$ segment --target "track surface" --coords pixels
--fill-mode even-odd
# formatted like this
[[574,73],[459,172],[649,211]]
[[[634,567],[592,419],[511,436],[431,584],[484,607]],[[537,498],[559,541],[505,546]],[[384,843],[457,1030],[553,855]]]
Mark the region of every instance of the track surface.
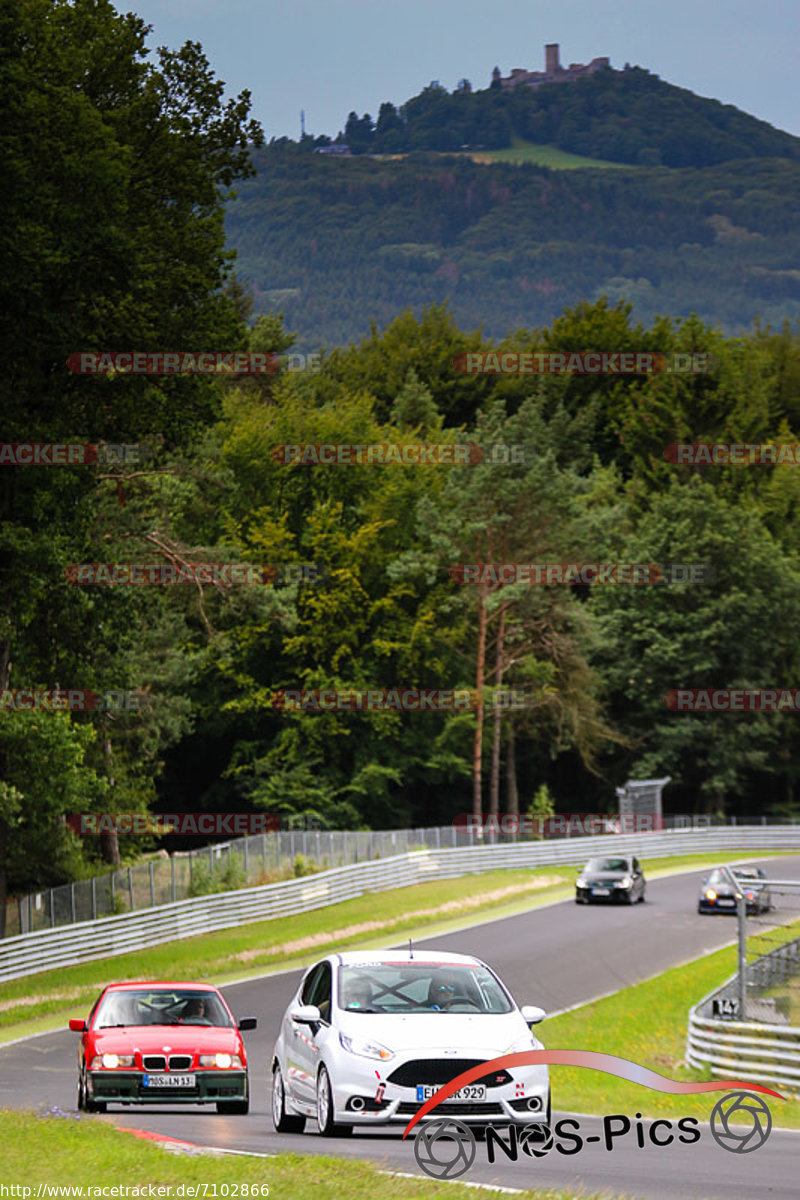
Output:
[[[695,905],[702,871],[649,882],[646,904],[629,907],[581,906],[568,902],[417,943],[421,946],[475,954],[495,967],[520,1003],[535,1003],[552,1012],[627,986],[734,940],[736,923],[731,917],[699,917]],[[747,1200],[767,1196],[794,1200],[800,1193],[800,1134],[774,1131],[765,1147],[750,1155],[733,1154],[718,1147],[704,1125],[699,1143],[639,1148],[633,1130],[607,1151],[601,1139],[569,1157],[554,1151],[544,1159],[487,1162],[485,1145],[479,1144],[475,1162],[465,1179],[520,1188],[544,1186],[663,1200]],[[112,1109],[108,1119],[120,1125],[141,1128],[204,1145],[263,1153],[293,1152],[335,1154],[376,1160],[388,1168],[420,1175],[410,1138],[403,1142],[400,1131],[369,1131],[344,1140],[320,1138],[312,1121],[307,1135],[275,1135],[269,1116],[268,1062],[282,1013],[296,990],[301,972],[295,971],[227,987],[226,996],[237,1016],[257,1015],[259,1030],[247,1035],[252,1099],[249,1117],[222,1117],[207,1109]],[[59,1031],[0,1049],[0,1107],[75,1109],[77,1035]],[[760,862],[780,878],[800,879],[800,856]],[[582,1116],[579,1130],[584,1137],[602,1134],[601,1120]],[[558,1110],[558,1070],[554,1068],[554,1122],[566,1115]],[[780,1100],[770,1102],[776,1124],[780,1122]],[[547,1023],[540,1028],[547,1047]],[[710,1094],[709,1111],[719,1096]]]

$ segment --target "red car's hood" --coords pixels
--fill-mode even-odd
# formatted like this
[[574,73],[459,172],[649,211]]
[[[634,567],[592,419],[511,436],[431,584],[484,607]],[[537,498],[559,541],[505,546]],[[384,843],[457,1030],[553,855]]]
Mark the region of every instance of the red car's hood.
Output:
[[192,1051],[207,1053],[240,1053],[241,1042],[239,1032],[233,1028],[184,1025],[170,1026],[134,1026],[94,1030],[94,1048],[96,1053],[129,1053],[135,1049],[146,1054],[155,1053],[188,1053]]

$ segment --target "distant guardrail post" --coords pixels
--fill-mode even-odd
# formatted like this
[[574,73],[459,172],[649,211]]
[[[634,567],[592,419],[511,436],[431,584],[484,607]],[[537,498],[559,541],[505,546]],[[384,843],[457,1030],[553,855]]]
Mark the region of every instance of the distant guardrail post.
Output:
[[177,898],[176,891],[175,859],[174,853],[170,856],[171,870],[171,893],[172,901],[175,902]]

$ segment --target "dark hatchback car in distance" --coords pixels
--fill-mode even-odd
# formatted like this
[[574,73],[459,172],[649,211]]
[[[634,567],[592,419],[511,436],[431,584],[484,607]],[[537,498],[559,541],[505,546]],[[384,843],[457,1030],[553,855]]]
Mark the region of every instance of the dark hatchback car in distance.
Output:
[[[714,870],[702,880],[698,902],[698,913],[737,912],[735,890],[726,871],[719,868]],[[733,867],[729,869],[738,882],[746,899],[747,915],[753,915],[770,911],[772,906],[770,890],[765,883],[766,876],[763,870],[753,867]]]
[[576,883],[575,903],[590,903],[596,901],[631,904],[644,901],[646,883],[642,869],[637,858],[631,855],[610,855],[591,858],[580,871]]

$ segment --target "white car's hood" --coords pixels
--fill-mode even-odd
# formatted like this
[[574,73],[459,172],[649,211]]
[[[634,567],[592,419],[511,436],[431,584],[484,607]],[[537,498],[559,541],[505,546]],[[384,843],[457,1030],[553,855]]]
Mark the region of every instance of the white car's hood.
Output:
[[486,1059],[506,1053],[512,1044],[526,1037],[531,1039],[528,1045],[518,1049],[534,1048],[531,1033],[521,1014],[517,1011],[506,1014],[471,1014],[425,1013],[402,1015],[340,1012],[335,1025],[348,1037],[378,1041],[396,1054],[414,1051],[430,1053],[432,1058],[454,1053],[462,1057]]

